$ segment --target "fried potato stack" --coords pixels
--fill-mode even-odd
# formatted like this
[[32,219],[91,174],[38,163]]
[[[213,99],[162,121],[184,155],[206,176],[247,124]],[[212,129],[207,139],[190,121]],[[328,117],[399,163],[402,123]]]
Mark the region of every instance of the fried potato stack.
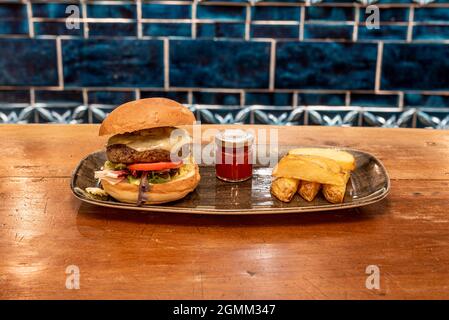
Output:
[[272,174],[275,178],[271,187],[271,192],[275,197],[284,202],[290,202],[296,193],[309,202],[314,200],[321,188],[324,197],[331,203],[343,203],[346,190],[346,185],[350,178],[350,174],[355,168],[355,159],[350,153],[341,150],[329,148],[299,148],[288,151],[288,154],[281,159],[274,169]]

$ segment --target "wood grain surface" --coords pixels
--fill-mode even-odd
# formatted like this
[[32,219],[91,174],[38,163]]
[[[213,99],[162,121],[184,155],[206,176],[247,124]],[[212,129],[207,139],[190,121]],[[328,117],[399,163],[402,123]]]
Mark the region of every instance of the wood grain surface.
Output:
[[[0,125],[0,299],[55,298],[60,299],[106,298],[201,299],[334,299],[418,299],[449,298],[449,132],[412,129],[346,128],[314,127],[278,127],[280,143],[285,145],[340,146],[363,150],[376,156],[384,163],[392,181],[391,194],[379,203],[361,208],[334,212],[252,216],[220,216],[150,213],[103,208],[81,203],[70,192],[70,175],[81,158],[103,147],[106,138],[97,136],[98,125]],[[80,268],[80,290],[66,290],[66,267],[74,264]],[[380,289],[366,289],[365,282],[368,276],[365,272],[368,265],[377,265],[380,270]],[[219,127],[203,126],[204,130]],[[269,127],[251,126],[255,129]]]

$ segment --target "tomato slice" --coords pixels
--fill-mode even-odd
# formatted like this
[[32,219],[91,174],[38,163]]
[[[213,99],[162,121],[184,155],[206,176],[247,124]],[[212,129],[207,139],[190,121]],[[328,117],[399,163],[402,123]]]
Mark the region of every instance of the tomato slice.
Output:
[[134,171],[157,171],[171,169],[177,168],[181,167],[183,163],[181,161],[179,162],[167,162],[147,163],[138,163],[130,165],[127,166],[129,170]]

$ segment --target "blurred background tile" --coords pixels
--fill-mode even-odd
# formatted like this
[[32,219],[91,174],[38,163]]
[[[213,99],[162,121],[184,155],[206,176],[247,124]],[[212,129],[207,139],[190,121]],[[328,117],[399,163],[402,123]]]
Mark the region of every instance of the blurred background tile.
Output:
[[377,53],[377,45],[371,44],[339,43],[313,43],[291,42],[282,42],[277,45],[276,56],[276,88],[338,89],[344,89],[348,90],[363,89],[374,89],[374,81]]
[[331,39],[348,40],[352,39],[354,27],[350,25],[334,25],[324,24],[326,25],[318,24],[304,24],[304,39]]
[[252,19],[253,21],[262,20],[267,20],[288,21],[298,21],[299,23],[300,17],[300,7],[282,6],[253,6],[251,9]]
[[229,6],[209,5],[199,4],[197,7],[197,19],[211,19],[219,21],[245,21],[246,13],[246,8],[243,6]]
[[257,24],[251,26],[251,38],[264,38],[287,39],[297,39],[299,36],[299,25],[273,25],[275,24],[263,25]]
[[136,17],[136,6],[133,4],[87,4],[87,17],[92,18],[114,18],[135,19]]
[[0,3],[0,34],[28,34],[28,19],[26,5],[18,3]]
[[12,38],[4,38],[0,40],[0,86],[50,86],[58,84],[57,62],[56,51],[56,42],[53,40],[20,39]]
[[206,87],[229,88],[268,88],[270,44],[261,42],[227,41],[191,40],[172,40],[170,43],[170,85],[177,87]]
[[181,5],[165,4],[144,3],[142,6],[142,18],[149,19],[191,19],[191,5]]
[[[163,73],[163,48],[162,41],[156,40],[108,40],[74,39],[72,40],[62,40],[62,47],[64,70],[64,82],[67,87],[92,87],[90,86],[103,87],[107,86],[116,87],[131,87],[135,86],[148,87],[163,87],[164,80]],[[106,55],[109,59],[103,59]]]
[[150,36],[164,36],[191,37],[191,23],[144,23],[142,26],[143,31],[143,35]]
[[387,90],[449,90],[449,79],[447,70],[449,70],[449,46],[446,44],[385,44],[383,51],[383,59],[381,88]]
[[202,38],[244,38],[245,34],[245,23],[228,23],[230,22],[222,23],[216,22],[214,23],[199,23],[196,25],[197,29],[197,37]]

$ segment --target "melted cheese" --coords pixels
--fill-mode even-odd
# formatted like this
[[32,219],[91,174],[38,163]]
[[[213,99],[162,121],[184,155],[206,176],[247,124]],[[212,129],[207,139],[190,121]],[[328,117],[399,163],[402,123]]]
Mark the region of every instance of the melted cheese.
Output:
[[160,128],[156,128],[112,136],[108,141],[107,146],[118,144],[123,144],[139,152],[143,151],[161,149],[161,150],[172,151],[174,147],[179,147],[185,144],[191,144],[191,139],[187,131],[178,128],[166,127],[162,127]]

